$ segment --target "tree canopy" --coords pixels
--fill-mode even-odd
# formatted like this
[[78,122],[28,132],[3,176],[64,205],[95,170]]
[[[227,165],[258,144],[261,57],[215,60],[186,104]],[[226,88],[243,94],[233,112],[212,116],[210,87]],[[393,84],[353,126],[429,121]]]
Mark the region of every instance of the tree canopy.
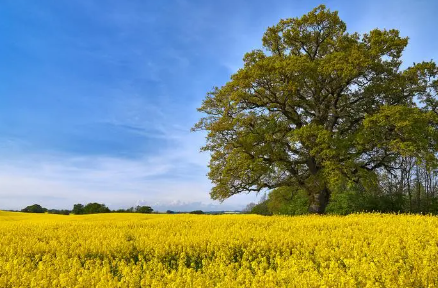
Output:
[[233,74],[230,81],[208,93],[199,110],[205,116],[195,125],[194,130],[207,130],[206,144],[201,150],[211,152],[209,177],[214,185],[210,194],[213,199],[223,200],[235,194],[284,187],[300,187],[309,197],[309,212],[323,214],[330,198],[332,187],[342,180],[368,185],[379,170],[391,171],[396,169],[397,158],[409,156],[427,161],[431,167],[436,165],[438,115],[437,111],[438,69],[433,61],[421,62],[402,69],[402,53],[408,43],[408,38],[401,37],[399,31],[375,29],[365,34],[347,32],[346,24],[340,19],[337,12],[333,12],[321,5],[302,17],[282,20],[276,25],[268,28],[263,37],[263,49],[254,50],[244,55],[244,66]]
[[34,204],[29,206],[28,206],[22,209],[21,212],[36,213],[44,213],[48,211],[47,209],[38,204]]
[[149,206],[138,206],[135,208],[135,212],[140,213],[152,213],[153,211],[153,209]]

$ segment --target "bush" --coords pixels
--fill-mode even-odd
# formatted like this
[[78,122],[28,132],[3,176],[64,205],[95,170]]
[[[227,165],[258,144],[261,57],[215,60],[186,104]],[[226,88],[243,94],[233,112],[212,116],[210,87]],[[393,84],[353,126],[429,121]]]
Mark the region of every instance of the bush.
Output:
[[281,187],[273,190],[268,196],[268,209],[271,214],[284,215],[300,215],[308,213],[308,207],[309,203],[307,194],[302,190],[297,188],[291,187]]
[[272,215],[273,213],[269,210],[268,205],[268,201],[270,200],[266,200],[262,202],[261,202],[253,207],[251,211],[252,214],[265,215]]
[[346,215],[351,213],[358,212],[366,210],[365,206],[363,202],[364,199],[356,192],[350,191],[342,193],[333,193],[331,197],[330,201],[325,211],[329,214],[333,214]]
[[308,213],[309,201],[307,194],[304,191],[300,190],[293,196],[291,203],[289,204],[289,208],[287,211],[287,215],[303,215]]

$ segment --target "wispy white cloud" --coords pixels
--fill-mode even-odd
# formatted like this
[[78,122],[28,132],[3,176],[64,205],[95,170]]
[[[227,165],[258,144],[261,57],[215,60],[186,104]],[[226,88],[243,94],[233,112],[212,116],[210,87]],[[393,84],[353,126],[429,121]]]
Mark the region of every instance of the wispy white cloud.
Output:
[[241,209],[248,203],[256,199],[255,195],[233,197],[222,204],[211,200],[208,193],[212,186],[205,175],[207,171],[206,166],[208,155],[199,153],[197,142],[203,141],[201,135],[192,134],[175,139],[178,149],[170,149],[162,151],[155,155],[148,155],[140,158],[132,159],[93,155],[83,156],[76,156],[61,154],[34,154],[9,156],[7,160],[0,164],[0,204],[2,209],[18,209],[37,202],[46,207],[59,208],[71,208],[74,203],[103,202],[112,208],[127,207],[142,203],[150,205],[160,210],[173,210],[186,211],[190,209],[204,209],[227,210]]

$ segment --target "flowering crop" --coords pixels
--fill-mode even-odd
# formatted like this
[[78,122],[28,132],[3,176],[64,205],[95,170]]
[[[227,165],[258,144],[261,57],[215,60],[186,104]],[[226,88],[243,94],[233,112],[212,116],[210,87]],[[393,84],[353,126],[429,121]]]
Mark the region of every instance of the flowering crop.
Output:
[[432,216],[364,214],[345,216],[303,216],[295,217],[243,215],[177,215],[109,214],[70,216],[0,212],[0,287],[339,287],[438,287],[438,218]]

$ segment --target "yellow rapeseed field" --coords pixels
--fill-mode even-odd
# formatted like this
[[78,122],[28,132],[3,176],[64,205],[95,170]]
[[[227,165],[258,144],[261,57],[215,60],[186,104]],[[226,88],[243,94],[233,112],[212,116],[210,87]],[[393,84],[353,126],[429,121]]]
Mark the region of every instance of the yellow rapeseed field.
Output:
[[0,287],[217,287],[438,287],[438,218],[433,216],[362,214],[342,217],[338,216],[265,217],[252,215],[174,215],[108,214],[76,216],[0,212]]

